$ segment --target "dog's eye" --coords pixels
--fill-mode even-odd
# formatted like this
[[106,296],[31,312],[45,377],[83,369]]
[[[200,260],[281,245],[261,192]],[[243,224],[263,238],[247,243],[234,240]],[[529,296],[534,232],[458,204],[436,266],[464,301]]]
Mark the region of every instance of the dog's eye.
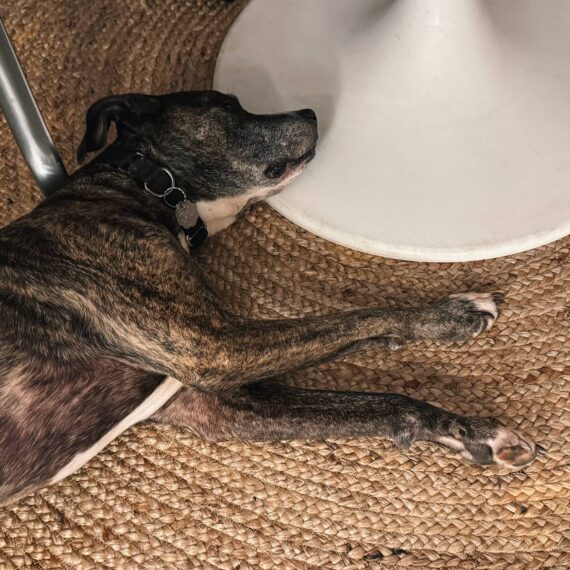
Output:
[[266,169],[265,174],[268,178],[273,179],[280,178],[284,173],[287,167],[286,163],[276,164],[271,166]]

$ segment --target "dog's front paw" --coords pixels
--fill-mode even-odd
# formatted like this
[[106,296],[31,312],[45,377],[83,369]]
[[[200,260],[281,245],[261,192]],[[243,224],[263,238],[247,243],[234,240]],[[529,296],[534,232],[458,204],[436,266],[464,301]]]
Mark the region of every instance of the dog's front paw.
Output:
[[499,425],[493,418],[465,418],[454,424],[448,435],[440,436],[435,440],[461,454],[464,458],[473,463],[483,465],[494,465],[500,467],[517,468],[525,466],[533,462],[537,454],[537,446],[527,437],[518,432]]
[[457,294],[451,295],[448,299],[448,304],[455,304],[459,303],[463,306],[456,307],[457,312],[465,314],[466,311],[470,316],[475,317],[474,321],[473,332],[472,336],[476,336],[480,333],[489,330],[494,324],[499,314],[499,306],[504,300],[504,296],[501,292],[486,293],[468,292],[470,293]]
[[492,328],[499,314],[499,306],[503,300],[503,296],[500,292],[486,293],[470,292],[452,295],[425,309],[418,325],[418,336],[425,338],[432,338],[452,340],[466,340]]
[[486,442],[492,450],[493,454],[493,463],[499,466],[514,467],[520,467],[530,464],[535,458],[537,454],[537,447],[529,438],[515,431],[500,426],[495,436]]

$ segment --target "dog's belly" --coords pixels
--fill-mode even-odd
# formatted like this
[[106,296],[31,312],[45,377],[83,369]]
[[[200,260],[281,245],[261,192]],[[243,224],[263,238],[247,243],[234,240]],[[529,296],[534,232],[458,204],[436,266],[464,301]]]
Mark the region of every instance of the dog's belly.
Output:
[[74,456],[71,461],[58,471],[48,484],[54,484],[64,479],[76,471],[128,428],[138,423],[147,419],[158,410],[173,396],[183,387],[182,383],[170,377],[166,377],[150,395],[144,400],[130,413],[116,424],[90,447]]
[[50,365],[45,363],[36,370],[29,365],[16,365],[0,370],[0,504],[10,502],[40,487],[57,482],[77,470],[115,438],[135,423],[145,420],[168,401],[183,385],[176,380],[150,373],[113,361],[99,361],[73,366]]

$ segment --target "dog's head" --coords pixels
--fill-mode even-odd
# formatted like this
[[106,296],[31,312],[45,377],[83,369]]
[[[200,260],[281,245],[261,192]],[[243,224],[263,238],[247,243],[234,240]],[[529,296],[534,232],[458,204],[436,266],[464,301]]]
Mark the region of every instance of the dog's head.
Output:
[[94,103],[87,113],[86,132],[78,152],[78,160],[82,161],[86,153],[99,150],[105,146],[111,121],[116,123],[119,141],[130,148],[142,152],[173,171],[179,184],[184,184],[196,201],[212,201],[224,198],[249,197],[261,199],[276,192],[297,176],[314,156],[317,139],[317,122],[315,113],[310,109],[270,115],[257,115],[244,110],[236,97],[213,91],[190,91],[158,96],[133,94],[107,97]]

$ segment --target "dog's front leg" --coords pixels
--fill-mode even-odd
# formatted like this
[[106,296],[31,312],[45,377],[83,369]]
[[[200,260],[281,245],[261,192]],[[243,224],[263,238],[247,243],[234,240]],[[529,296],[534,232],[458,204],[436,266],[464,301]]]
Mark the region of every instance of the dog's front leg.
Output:
[[[125,347],[134,353],[129,362],[150,365],[155,371],[172,376],[187,384],[209,389],[226,389],[312,365],[339,355],[376,343],[398,348],[411,341],[430,338],[467,339],[488,328],[497,317],[496,297],[490,294],[466,294],[446,298],[438,303],[419,309],[359,310],[335,315],[285,320],[253,320],[241,319],[220,310],[214,320],[181,314],[176,320],[171,319],[168,323],[145,321],[145,326],[155,327],[125,336],[120,348],[126,353]],[[139,342],[142,337],[148,342]]]
[[230,320],[208,341],[212,344],[207,352],[212,356],[199,364],[198,384],[208,387],[217,388],[239,385],[262,379],[276,376],[325,361],[374,344],[378,344],[392,348],[399,348],[412,341],[427,339],[466,340],[491,327],[498,315],[497,303],[500,299],[500,295],[471,293],[451,296],[435,304],[416,309],[362,310],[327,316],[275,321]]
[[406,448],[416,441],[423,440],[438,443],[450,448],[474,463],[519,466],[532,462],[536,454],[536,447],[529,439],[502,426],[495,419],[460,416],[420,401],[397,394],[344,392],[301,389],[265,381],[231,391],[214,393],[184,388],[150,419],[159,422],[187,427],[197,435],[210,440],[224,440],[236,438],[253,441],[299,439],[321,439],[367,436],[383,436],[392,439],[401,447]]

